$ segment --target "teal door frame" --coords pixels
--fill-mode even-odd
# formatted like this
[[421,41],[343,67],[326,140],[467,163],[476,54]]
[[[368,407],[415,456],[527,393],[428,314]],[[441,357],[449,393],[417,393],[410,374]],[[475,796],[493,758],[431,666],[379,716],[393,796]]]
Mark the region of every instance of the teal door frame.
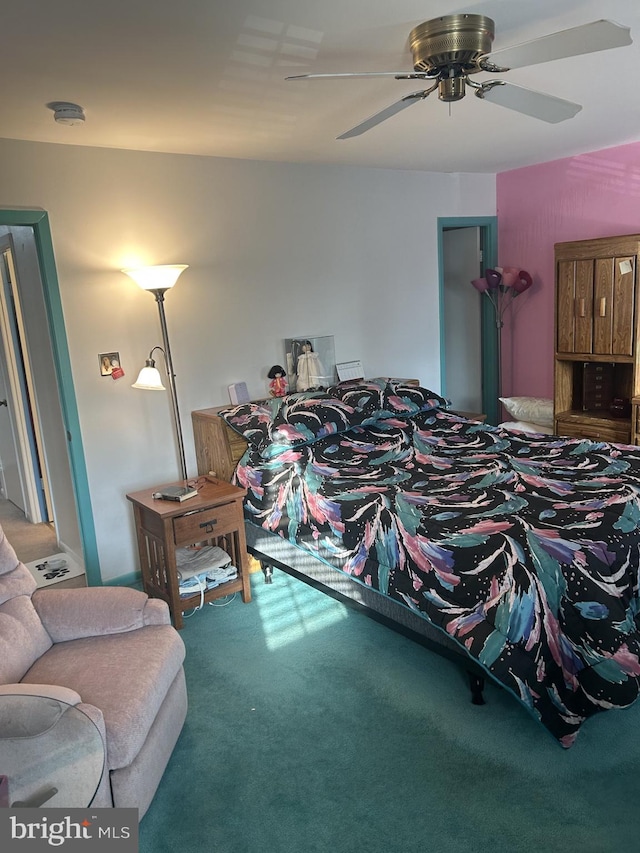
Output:
[[71,476],[75,494],[80,533],[82,541],[87,583],[92,586],[102,585],[93,514],[91,505],[87,474],[65,327],[48,216],[45,211],[37,209],[1,209],[0,214],[0,226],[32,226],[40,269],[45,303],[63,419],[67,437]]
[[[481,266],[482,274],[487,269],[493,268],[497,262],[498,253],[497,238],[497,217],[438,217],[439,306],[440,328],[440,355],[441,387],[445,388],[445,353],[443,328],[444,308],[444,251],[443,234],[446,229],[478,226],[481,230],[483,252]],[[494,313],[488,299],[484,298],[481,301],[482,395],[483,411],[487,416],[487,423],[497,424],[499,412],[498,401],[498,334]]]

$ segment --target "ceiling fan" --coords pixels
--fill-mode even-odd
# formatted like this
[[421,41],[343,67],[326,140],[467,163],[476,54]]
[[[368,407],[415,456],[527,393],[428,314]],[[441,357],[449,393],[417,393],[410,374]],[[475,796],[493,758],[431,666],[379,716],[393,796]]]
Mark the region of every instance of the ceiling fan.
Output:
[[573,117],[583,108],[578,104],[497,79],[478,82],[469,76],[479,72],[502,73],[513,69],[632,44],[630,29],[607,20],[600,20],[561,31],[527,42],[490,53],[495,31],[494,21],[486,16],[471,14],[454,14],[433,19],[418,25],[411,32],[409,38],[414,70],[410,72],[354,72],[307,74],[286,77],[291,80],[363,77],[393,77],[399,80],[430,80],[433,85],[407,95],[340,135],[337,139],[347,139],[364,133],[409,106],[423,100],[437,88],[439,100],[451,103],[465,97],[467,86],[473,89],[477,97],[550,123],[556,123]]

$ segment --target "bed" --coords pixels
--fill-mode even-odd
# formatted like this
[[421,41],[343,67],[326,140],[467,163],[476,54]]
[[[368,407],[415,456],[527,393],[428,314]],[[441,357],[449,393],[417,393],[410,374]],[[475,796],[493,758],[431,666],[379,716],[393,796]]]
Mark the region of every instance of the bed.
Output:
[[426,636],[441,652],[464,660],[474,679],[484,673],[513,694],[565,748],[573,744],[582,724],[599,711],[630,706],[637,698],[640,684],[639,550],[640,546],[640,448],[511,431],[474,422],[447,411],[444,399],[425,388],[372,380],[222,410],[224,422],[216,452],[217,476],[229,476],[247,490],[244,507],[249,548],[265,565],[280,565],[363,602],[396,624]]

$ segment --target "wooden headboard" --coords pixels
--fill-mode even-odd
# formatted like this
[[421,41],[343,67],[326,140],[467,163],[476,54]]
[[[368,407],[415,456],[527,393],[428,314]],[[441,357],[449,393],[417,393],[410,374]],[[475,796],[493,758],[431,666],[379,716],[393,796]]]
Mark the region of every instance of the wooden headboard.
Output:
[[228,426],[218,413],[229,406],[221,406],[193,411],[192,418],[197,463],[198,475],[203,475],[214,472],[217,477],[223,480],[229,481],[239,460],[247,448],[247,441]]

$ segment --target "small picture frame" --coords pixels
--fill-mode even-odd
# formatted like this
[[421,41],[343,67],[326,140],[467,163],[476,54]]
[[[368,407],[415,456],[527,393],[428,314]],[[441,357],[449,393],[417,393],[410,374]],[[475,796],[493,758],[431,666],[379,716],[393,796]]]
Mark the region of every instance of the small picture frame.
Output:
[[120,368],[120,357],[118,352],[111,352],[109,353],[102,353],[98,355],[100,370],[100,375],[104,377],[111,376],[114,370]]

